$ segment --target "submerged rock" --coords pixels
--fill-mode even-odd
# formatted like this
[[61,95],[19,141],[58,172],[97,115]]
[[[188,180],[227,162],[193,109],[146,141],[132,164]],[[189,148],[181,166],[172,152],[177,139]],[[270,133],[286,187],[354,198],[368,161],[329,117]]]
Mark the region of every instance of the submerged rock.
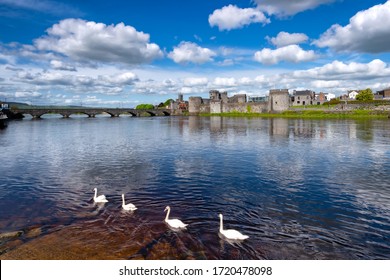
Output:
[[42,234],[42,229],[39,227],[35,228],[34,228],[27,231],[25,235],[26,238],[35,238]]
[[23,233],[23,231],[16,231],[12,232],[8,232],[2,233],[0,235],[0,239],[9,239],[16,238],[22,235]]

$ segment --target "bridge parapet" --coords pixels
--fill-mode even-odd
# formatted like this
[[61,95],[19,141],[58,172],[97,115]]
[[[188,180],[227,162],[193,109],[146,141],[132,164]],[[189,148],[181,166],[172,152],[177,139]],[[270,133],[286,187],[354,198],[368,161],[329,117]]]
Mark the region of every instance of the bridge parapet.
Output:
[[69,109],[47,108],[31,108],[29,109],[13,109],[12,111],[15,113],[26,114],[30,114],[34,118],[39,118],[45,114],[60,114],[65,118],[69,118],[73,114],[84,114],[89,116],[87,117],[94,117],[99,114],[107,113],[112,117],[118,117],[123,114],[129,114],[135,117],[139,117],[144,115],[155,116],[171,116],[171,109],[154,109],[148,110],[144,109],[136,110],[138,109],[115,108],[81,108]]

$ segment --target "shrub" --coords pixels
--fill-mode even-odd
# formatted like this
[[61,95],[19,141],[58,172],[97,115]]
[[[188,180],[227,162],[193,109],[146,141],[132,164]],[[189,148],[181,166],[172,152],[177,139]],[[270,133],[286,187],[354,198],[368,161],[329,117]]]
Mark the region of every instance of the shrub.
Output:
[[335,105],[340,104],[340,99],[338,98],[334,98],[330,100],[331,101],[325,102],[323,104],[324,106],[331,105]]

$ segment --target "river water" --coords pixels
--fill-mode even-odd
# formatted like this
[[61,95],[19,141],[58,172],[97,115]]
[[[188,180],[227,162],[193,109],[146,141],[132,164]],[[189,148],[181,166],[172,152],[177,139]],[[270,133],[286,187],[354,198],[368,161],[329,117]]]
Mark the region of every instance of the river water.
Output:
[[[52,118],[11,122],[7,128],[0,131],[0,152],[2,161],[0,167],[0,259],[390,259],[390,120],[314,120],[204,117],[84,118],[75,117],[70,119]],[[224,214],[224,227],[236,229],[250,237],[243,242],[232,242],[219,236],[219,213]],[[164,223],[164,207],[171,206],[171,216],[189,224],[186,230],[173,230]],[[135,204],[138,208],[134,213],[121,210],[121,193],[126,195],[126,201]],[[94,204],[94,187],[110,201],[105,204]]]

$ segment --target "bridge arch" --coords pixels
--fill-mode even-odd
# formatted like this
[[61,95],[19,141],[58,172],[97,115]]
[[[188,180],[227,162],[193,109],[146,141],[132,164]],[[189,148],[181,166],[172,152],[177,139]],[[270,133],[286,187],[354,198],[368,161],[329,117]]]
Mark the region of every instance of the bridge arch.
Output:
[[97,112],[93,114],[95,118],[98,114],[101,117],[108,117],[107,115],[109,115],[109,117],[114,117],[116,116],[116,114],[109,111],[100,111],[102,112]]
[[152,111],[148,110],[144,111],[149,114],[149,115],[153,117],[154,116],[156,116],[156,113]]
[[73,115],[83,115],[88,117],[92,117],[92,115],[88,113],[81,111],[77,112],[63,113],[62,114],[64,118],[68,118],[72,116]]
[[37,114],[33,115],[33,118],[38,118],[36,119],[43,118],[60,118],[64,117],[64,115],[60,113],[56,112],[44,112],[40,114]]
[[20,112],[19,115],[20,113],[23,117],[22,118],[28,117],[29,118],[34,118],[33,114],[32,114],[28,112]]
[[123,113],[127,113],[131,115],[132,117],[136,117],[138,115],[133,111],[129,111],[131,110],[125,112]]

